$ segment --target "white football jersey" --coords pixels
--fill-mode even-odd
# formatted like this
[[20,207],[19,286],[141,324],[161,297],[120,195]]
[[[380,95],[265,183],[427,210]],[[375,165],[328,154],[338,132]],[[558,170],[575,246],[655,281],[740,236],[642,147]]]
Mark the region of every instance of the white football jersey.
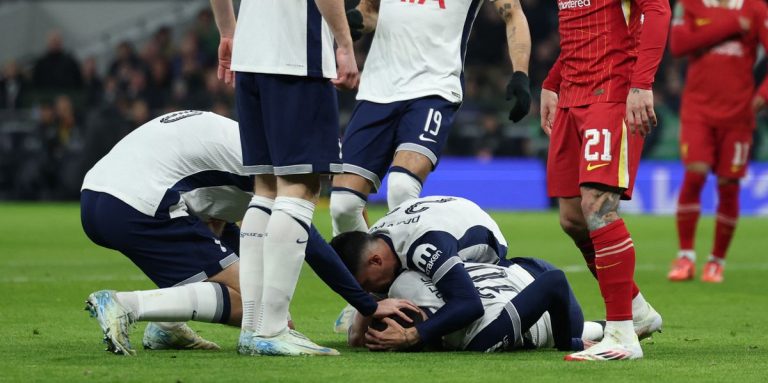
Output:
[[253,182],[245,173],[242,164],[242,153],[237,122],[210,112],[192,111],[183,111],[166,114],[146,123],[126,136],[86,174],[82,188],[94,191],[108,193],[148,216],[169,217],[196,215],[205,220],[211,217],[230,222],[236,222],[242,219],[252,194]]
[[245,72],[331,78],[336,78],[336,67],[333,35],[326,22],[322,17],[314,0],[249,0],[241,2],[235,32],[231,68],[235,72]]
[[467,43],[472,26],[483,0],[381,0],[375,35],[363,70],[357,99],[380,103],[388,103],[434,95],[440,96],[451,102],[458,103],[463,100],[463,66]]
[[437,282],[452,267],[462,262],[469,262],[495,264],[506,257],[507,242],[495,221],[476,204],[464,198],[441,196],[430,196],[406,201],[373,224],[369,232],[389,243],[400,260],[403,268],[422,272]]
[[[469,274],[481,298],[485,311],[484,316],[472,322],[469,326],[444,336],[442,340],[444,349],[462,351],[475,337],[479,333],[499,316],[512,299],[527,286],[534,281],[533,277],[521,267],[517,265],[506,267],[485,264],[465,263],[465,267]],[[438,290],[430,278],[421,273],[412,271],[405,271],[399,275],[390,288],[388,296],[392,298],[406,299],[432,314],[438,310],[445,304]],[[549,314],[545,313],[531,328],[525,335],[538,347],[551,347],[553,343]],[[497,351],[504,350],[501,344]],[[519,329],[520,323],[513,323]]]

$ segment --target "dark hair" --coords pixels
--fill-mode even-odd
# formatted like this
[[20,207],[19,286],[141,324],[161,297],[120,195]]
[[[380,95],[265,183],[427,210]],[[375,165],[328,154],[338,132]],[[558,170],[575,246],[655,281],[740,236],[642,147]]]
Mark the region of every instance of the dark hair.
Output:
[[340,234],[331,240],[330,244],[340,257],[342,261],[352,274],[356,276],[362,266],[364,259],[365,251],[371,243],[375,241],[375,237],[368,233],[360,231],[353,231]]

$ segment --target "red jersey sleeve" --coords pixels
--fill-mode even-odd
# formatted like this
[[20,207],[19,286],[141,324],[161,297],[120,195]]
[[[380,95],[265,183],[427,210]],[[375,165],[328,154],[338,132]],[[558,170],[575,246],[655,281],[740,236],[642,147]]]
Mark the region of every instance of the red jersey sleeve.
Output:
[[655,76],[657,70],[663,55],[666,44],[671,14],[670,6],[667,0],[636,0],[637,3],[643,15],[643,22],[637,47],[638,55],[630,81],[630,88],[651,89]]
[[676,6],[675,17],[672,24],[670,40],[670,52],[675,56],[684,56],[694,53],[699,50],[712,46],[725,40],[741,32],[741,26],[739,22],[738,17],[724,13],[715,19],[697,17],[691,8],[693,8],[689,1],[681,1]]
[[[758,28],[758,33],[760,41],[765,50],[768,51],[768,6],[761,2],[758,5],[755,17],[753,17],[752,22],[755,27]],[[759,95],[764,99],[768,100],[768,76],[762,82],[758,88],[757,93]]]
[[548,90],[558,93],[560,89],[560,85],[562,81],[562,76],[561,71],[562,67],[562,63],[559,55],[558,58],[550,70],[547,76],[543,81],[542,88]]

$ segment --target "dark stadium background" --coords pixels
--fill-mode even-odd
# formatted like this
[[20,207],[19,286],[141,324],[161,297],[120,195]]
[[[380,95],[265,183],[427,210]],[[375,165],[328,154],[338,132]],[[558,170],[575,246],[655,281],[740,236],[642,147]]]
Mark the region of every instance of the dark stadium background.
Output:
[[[210,110],[234,119],[233,90],[216,79],[215,68],[218,33],[206,1],[116,1],[94,2],[72,1],[0,1],[0,33],[13,32],[2,37],[0,85],[0,200],[65,200],[78,198],[80,183],[85,172],[123,136],[144,122],[165,112],[183,109]],[[535,100],[529,116],[516,125],[508,121],[504,90],[511,71],[506,48],[505,25],[492,6],[485,4],[476,20],[466,59],[466,91],[464,103],[451,133],[445,155],[489,160],[506,157],[545,158],[548,141],[539,128],[538,104]],[[677,138],[680,95],[683,87],[684,63],[666,54],[655,84],[656,109],[662,123],[646,143],[644,156],[649,159],[673,160],[678,158]],[[558,53],[556,1],[550,0],[522,0],[530,24],[533,43],[530,71],[534,95]],[[73,6],[93,7],[93,13],[81,17],[110,17],[109,5],[132,8],[136,15],[85,38],[73,36],[78,15],[70,15]],[[763,145],[766,129],[759,129],[753,154],[758,160],[768,160],[768,145]],[[354,93],[340,93],[343,128],[354,104]],[[371,38],[366,37],[356,45],[359,64],[363,63]],[[762,59],[759,68],[766,66]]]

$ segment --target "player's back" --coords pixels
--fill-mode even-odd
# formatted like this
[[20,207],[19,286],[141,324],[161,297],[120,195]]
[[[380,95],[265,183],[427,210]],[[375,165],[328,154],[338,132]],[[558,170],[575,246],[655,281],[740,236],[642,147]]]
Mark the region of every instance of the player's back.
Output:
[[494,264],[505,258],[507,250],[507,242],[496,223],[489,215],[473,202],[459,197],[431,196],[406,201],[373,224],[369,230],[371,234],[388,238],[403,265],[410,264],[409,255],[413,255],[416,247],[427,244],[424,239],[453,241],[460,257],[464,261]]
[[[463,350],[472,340],[476,335],[497,318],[514,297],[534,280],[532,276],[520,266],[514,265],[507,267],[493,265],[473,263],[465,263],[465,267],[473,281],[484,307],[484,316],[473,322],[468,326],[443,337],[443,346],[450,350]],[[430,278],[421,273],[413,271],[405,271],[399,275],[390,288],[389,297],[407,299],[432,315],[446,303]],[[531,330],[537,334],[532,334],[534,339],[542,338],[541,345],[546,345],[546,337],[548,314],[543,317]]]
[[387,103],[434,95],[440,96],[451,102],[461,102],[463,95],[462,73],[467,41],[475,18],[483,0],[435,0],[425,1],[381,0],[376,31],[362,74],[358,99],[381,103]]
[[682,0],[677,4],[675,23],[671,33],[675,34],[677,28],[696,28],[723,21],[728,18],[735,22],[742,16],[750,21],[750,30],[744,34],[740,29],[735,30],[732,36],[714,45],[700,50],[688,56],[688,63],[685,87],[683,93],[681,109],[681,117],[686,120],[702,121],[724,126],[754,126],[755,116],[751,109],[751,102],[755,88],[753,73],[753,67],[757,58],[757,49],[759,41],[759,30],[765,30],[766,5],[760,0],[734,0],[721,3],[717,1],[695,0]]
[[[164,115],[149,121],[126,136],[86,174],[82,188],[111,194],[143,213],[151,216],[160,213],[159,209],[173,209],[184,192],[225,185],[236,188],[240,191],[250,190],[252,183],[243,171],[241,150],[237,122],[210,112],[192,111],[182,111]],[[194,211],[213,203],[212,196],[198,191],[199,198],[188,196]]]
[[336,78],[335,56],[333,46],[333,36],[328,25],[319,12],[314,0],[250,0],[241,2],[235,32],[231,67],[232,71],[331,78]]
[[641,16],[635,0],[624,1],[616,0],[558,0],[560,41],[561,51],[560,55],[562,82],[559,95],[560,107],[570,107],[602,102],[625,102],[629,90],[631,73],[637,58],[636,48],[641,24]]

